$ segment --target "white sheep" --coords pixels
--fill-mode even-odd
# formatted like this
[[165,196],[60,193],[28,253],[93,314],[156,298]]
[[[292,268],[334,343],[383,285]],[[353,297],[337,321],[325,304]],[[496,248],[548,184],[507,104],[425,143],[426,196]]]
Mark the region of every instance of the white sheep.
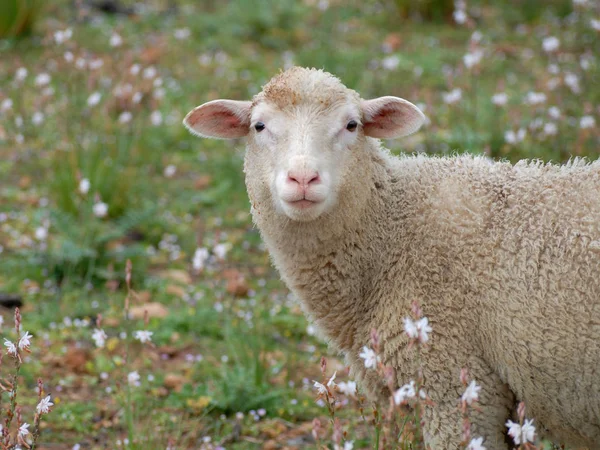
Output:
[[505,421],[510,418],[517,399],[525,401],[539,431],[564,444],[600,449],[600,162],[586,163],[578,159],[562,166],[534,162],[492,163],[482,157],[393,157],[376,138],[396,138],[418,130],[425,118],[415,105],[393,96],[364,101],[332,75],[319,70],[294,68],[275,76],[252,101],[213,100],[191,111],[183,122],[194,133],[203,137],[234,138],[249,136],[244,169],[253,218],[284,281],[301,301],[306,312],[335,347],[344,353],[356,376],[360,378],[374,397],[383,393],[375,372],[366,370],[358,355],[375,327],[383,344],[383,363],[395,367],[399,386],[415,373],[414,357],[408,350],[402,322],[414,300],[420,302],[436,333],[423,359],[425,381],[435,406],[427,410],[425,436],[432,449],[456,449],[461,439],[458,400],[462,391],[459,379],[460,368],[466,367],[481,386],[481,413],[474,415],[474,432],[485,437],[488,450],[507,449]]

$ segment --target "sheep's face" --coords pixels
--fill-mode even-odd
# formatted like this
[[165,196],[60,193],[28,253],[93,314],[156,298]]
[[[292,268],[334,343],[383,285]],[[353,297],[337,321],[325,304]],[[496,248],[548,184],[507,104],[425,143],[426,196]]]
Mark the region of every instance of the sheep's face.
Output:
[[273,78],[251,102],[220,100],[209,102],[193,110],[186,116],[184,123],[192,132],[203,137],[232,138],[248,136],[248,145],[245,164],[248,191],[255,208],[270,202],[277,213],[296,221],[312,221],[334,209],[348,179],[360,177],[362,153],[365,149],[366,137],[387,138],[399,137],[417,131],[425,117],[413,104],[395,97],[383,97],[372,100],[361,100],[357,93],[345,87],[338,79],[327,73],[312,69],[293,68]]

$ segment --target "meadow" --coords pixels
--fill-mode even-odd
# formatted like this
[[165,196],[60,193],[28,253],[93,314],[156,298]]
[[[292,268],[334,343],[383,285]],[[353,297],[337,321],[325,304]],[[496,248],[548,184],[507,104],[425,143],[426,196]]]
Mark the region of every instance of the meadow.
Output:
[[[347,369],[304,318],[301,308],[277,276],[250,216],[242,169],[244,141],[201,140],[190,135],[180,122],[194,106],[216,98],[249,99],[279,70],[296,65],[324,68],[366,98],[393,94],[417,104],[429,118],[425,128],[406,139],[384,143],[394,152],[444,154],[470,152],[515,162],[524,158],[563,162],[575,156],[598,158],[600,147],[600,4],[591,0],[515,1],[352,1],[324,0],[234,1],[150,0],[142,3],[57,0],[37,3],[32,30],[19,36],[0,38],[0,304],[1,337],[15,343],[27,331],[33,337],[15,353],[6,345],[0,367],[3,433],[0,448],[28,448],[36,435],[35,449],[278,449],[322,445],[338,448],[376,448],[371,405],[352,391]],[[327,374],[343,384],[335,407],[337,436],[326,400],[318,399],[314,381],[323,381],[321,357],[327,357]],[[37,404],[51,394],[52,410],[34,419]],[[13,327],[16,303],[20,305],[20,336]],[[23,424],[31,424],[30,433],[16,433]]]

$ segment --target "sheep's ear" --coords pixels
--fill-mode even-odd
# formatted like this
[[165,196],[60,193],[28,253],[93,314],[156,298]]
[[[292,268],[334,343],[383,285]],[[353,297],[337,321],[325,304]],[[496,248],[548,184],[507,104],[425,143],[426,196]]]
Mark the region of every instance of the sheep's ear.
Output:
[[224,139],[240,138],[248,134],[250,125],[251,101],[218,100],[214,100],[197,107],[188,113],[183,122],[183,123],[192,133],[201,137]]
[[417,131],[425,121],[425,116],[415,105],[401,98],[388,96],[378,98],[369,100],[363,100],[361,104],[363,116],[363,125],[365,135],[372,137],[389,139],[396,138],[408,135]]

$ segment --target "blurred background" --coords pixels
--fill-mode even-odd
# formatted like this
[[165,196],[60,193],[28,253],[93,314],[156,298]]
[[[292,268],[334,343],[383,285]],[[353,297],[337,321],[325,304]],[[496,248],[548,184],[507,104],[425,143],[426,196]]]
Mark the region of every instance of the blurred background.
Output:
[[[296,65],[324,68],[366,98],[395,94],[417,104],[429,118],[425,127],[414,136],[385,144],[395,152],[445,154],[472,152],[515,162],[526,157],[562,163],[575,156],[597,157],[600,149],[600,3],[594,0],[504,1],[395,0],[365,1],[311,0],[202,1],[190,0],[1,0],[0,11],[0,297],[3,336],[12,337],[12,307],[21,305],[24,328],[33,333],[32,349],[19,374],[23,414],[34,414],[36,378],[41,376],[56,405],[42,424],[41,448],[297,448],[313,444],[312,420],[325,414],[312,389],[312,380],[320,378],[319,359],[326,354],[340,381],[348,382],[346,369],[317,337],[271,266],[257,231],[252,227],[242,171],[244,141],[202,141],[189,135],[180,123],[188,110],[215,98],[250,99],[277,71]],[[341,416],[356,449],[371,446],[369,434],[360,425],[360,416],[342,409]],[[152,344],[135,337],[138,330],[152,331]],[[131,284],[126,284],[126,260],[132,261]],[[350,394],[341,402],[350,409],[357,402]],[[11,368],[4,363],[1,376],[9,376]]]

